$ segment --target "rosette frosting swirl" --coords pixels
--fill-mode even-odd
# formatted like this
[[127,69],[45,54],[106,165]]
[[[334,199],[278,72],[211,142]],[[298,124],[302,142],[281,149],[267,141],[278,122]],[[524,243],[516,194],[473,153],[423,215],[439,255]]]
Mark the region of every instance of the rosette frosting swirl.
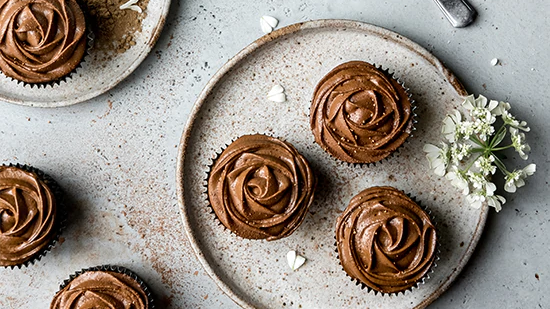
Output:
[[86,271],[78,276],[60,291],[56,294],[50,305],[50,309],[85,309],[98,308],[121,309],[147,309],[149,305],[148,297],[138,282],[129,276],[121,273],[104,271]]
[[275,240],[290,235],[302,222],[313,199],[316,181],[309,165],[305,158],[291,145],[278,139],[262,135],[246,135],[239,138],[225,149],[220,155],[211,169],[208,184],[208,193],[211,206],[222,224],[242,238]]
[[349,205],[337,221],[336,234],[338,251],[342,266],[349,276],[363,283],[374,290],[385,293],[395,293],[403,291],[412,287],[428,272],[436,257],[436,230],[429,217],[416,203],[402,192],[392,187],[374,187],[365,190],[353,197]]
[[404,88],[394,79],[384,72],[369,63],[358,61],[352,61],[338,66],[326,75],[318,84],[315,90],[310,112],[310,124],[315,137],[315,141],[326,151],[338,159],[351,163],[372,163],[387,157],[401,145],[410,134],[413,125],[412,121],[411,102]]
[[47,246],[56,235],[56,206],[55,199],[51,190],[36,174],[14,167],[0,166],[0,266],[13,266],[22,264],[32,258]]
[[85,52],[86,46],[86,26],[84,14],[75,0],[0,0],[0,68],[4,74],[15,79],[29,83],[45,83],[56,80],[68,74],[78,66]]

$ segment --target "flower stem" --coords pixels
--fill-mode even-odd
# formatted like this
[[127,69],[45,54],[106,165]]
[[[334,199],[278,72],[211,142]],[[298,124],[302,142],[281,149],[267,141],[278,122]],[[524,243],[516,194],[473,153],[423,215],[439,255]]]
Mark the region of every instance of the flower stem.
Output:
[[513,144],[509,145],[504,147],[492,148],[492,151],[500,151],[510,148],[514,147],[513,146]]
[[504,175],[508,175],[510,174],[507,170],[504,164],[500,159],[500,158],[493,153],[491,153],[491,154],[495,160],[495,164]]

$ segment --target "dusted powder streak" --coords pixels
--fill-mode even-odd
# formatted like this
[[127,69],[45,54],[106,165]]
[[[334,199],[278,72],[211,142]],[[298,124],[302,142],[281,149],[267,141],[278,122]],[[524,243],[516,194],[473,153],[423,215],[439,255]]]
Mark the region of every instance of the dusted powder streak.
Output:
[[149,302],[147,296],[138,282],[129,276],[121,273],[105,271],[86,271],[71,281],[69,284],[56,294],[50,305],[50,309],[77,309],[100,308],[125,309],[145,309],[149,308]]
[[51,190],[35,173],[29,172],[16,167],[0,166],[0,266],[11,266],[20,265],[31,259],[48,245],[56,235],[56,202]]
[[437,243],[435,226],[431,223],[429,216],[411,199],[402,192],[392,187],[374,187],[365,190],[352,198],[349,205],[338,219],[336,230],[337,247],[342,266],[349,276],[363,283],[375,291],[386,293],[396,293],[404,291],[412,287],[426,275],[435,260]]
[[46,83],[57,80],[67,75],[77,67],[83,58],[86,47],[86,26],[84,14],[75,0],[0,0],[0,68],[5,75],[27,83]]
[[338,66],[326,75],[318,84],[315,90],[310,112],[310,125],[315,137],[315,141],[326,151],[338,159],[351,163],[372,163],[384,159],[402,145],[412,130],[413,124],[412,119],[411,102],[404,88],[394,79],[367,62],[353,61]]
[[313,199],[316,181],[309,165],[305,158],[290,144],[275,138],[262,135],[246,135],[239,138],[223,151],[211,169],[208,181],[208,194],[211,206],[220,221],[235,234],[247,239],[262,239],[273,240],[288,236],[301,224]]

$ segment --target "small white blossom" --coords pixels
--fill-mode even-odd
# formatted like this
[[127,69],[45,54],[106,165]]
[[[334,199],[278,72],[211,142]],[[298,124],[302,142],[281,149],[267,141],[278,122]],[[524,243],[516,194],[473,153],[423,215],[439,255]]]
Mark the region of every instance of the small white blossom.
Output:
[[498,106],[498,102],[492,100],[488,102],[487,98],[481,95],[480,94],[476,100],[472,94],[465,99],[463,105],[466,109],[470,111],[470,115],[474,118],[488,124],[491,124],[495,122],[496,118],[491,112],[493,110]]
[[503,205],[506,201],[506,200],[503,196],[497,195],[492,196],[486,197],[489,206],[490,206],[495,208],[496,212],[499,212],[502,208],[502,203]]
[[493,164],[495,160],[493,156],[480,156],[475,162],[474,164],[480,171],[484,176],[488,176],[489,174],[494,175],[496,171],[497,167]]
[[511,114],[507,111],[503,111],[501,116],[505,124],[507,124],[514,128],[516,128],[526,132],[530,132],[530,129],[525,121],[519,121]]
[[440,148],[434,145],[430,144],[426,144],[423,149],[429,162],[431,170],[432,168],[435,174],[439,176],[444,176],[446,172],[447,166],[449,162],[450,158],[449,148],[447,144],[441,143],[442,147]]
[[517,170],[512,172],[505,176],[505,185],[504,187],[505,191],[512,193],[516,192],[516,189],[525,185],[525,178],[534,174],[536,170],[536,164],[530,164],[521,170]]
[[499,102],[497,106],[497,107],[492,110],[493,115],[497,116],[501,116],[503,113],[504,112],[510,110],[511,106],[509,103],[505,102]]
[[442,133],[449,142],[454,142],[460,138],[459,130],[456,127],[460,125],[462,121],[462,116],[459,111],[455,110],[454,113],[446,116],[443,122]]
[[474,133],[478,135],[478,136],[482,141],[486,141],[488,137],[494,134],[495,130],[493,126],[489,123],[478,119],[478,120],[475,121],[473,125],[473,129]]
[[482,191],[475,191],[466,196],[466,199],[471,206],[472,207],[478,209],[482,206],[483,202],[485,202],[486,198]]
[[517,131],[519,130],[513,127],[510,127],[510,131],[511,135],[512,145],[516,151],[524,161],[528,159],[528,155],[525,153],[530,151],[531,149],[529,145],[525,142],[525,134],[521,132]]
[[464,196],[465,195],[469,193],[469,183],[467,178],[464,173],[460,170],[459,170],[457,166],[453,166],[451,172],[447,173],[446,178],[451,181],[451,184],[455,187],[463,191]]
[[478,173],[474,172],[470,170],[466,172],[466,174],[467,180],[470,182],[475,189],[482,190],[487,186],[488,181],[484,175],[480,173]]
[[476,128],[474,122],[466,121],[457,124],[456,128],[456,132],[457,140],[461,138],[464,139],[468,140],[474,133]]
[[455,143],[451,145],[450,150],[450,156],[452,161],[454,165],[459,165],[462,160],[467,157],[471,154],[472,145],[468,143]]

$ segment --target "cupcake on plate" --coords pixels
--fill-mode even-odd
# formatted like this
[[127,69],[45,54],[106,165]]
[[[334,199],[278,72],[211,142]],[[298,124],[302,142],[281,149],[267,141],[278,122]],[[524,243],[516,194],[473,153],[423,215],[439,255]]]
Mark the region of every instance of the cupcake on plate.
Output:
[[302,222],[313,200],[316,179],[307,161],[291,144],[273,137],[257,134],[242,136],[229,145],[218,157],[211,168],[208,178],[208,196],[210,204],[219,221],[227,228],[238,236],[249,239],[260,239],[275,240],[288,236],[295,231]]
[[58,238],[62,226],[60,218],[59,203],[61,192],[55,181],[37,169],[27,166],[18,165],[14,166],[0,166],[0,266],[11,267],[26,265],[30,262],[38,260],[50,250]]
[[418,204],[401,191],[392,187],[372,187],[361,192],[352,198],[348,206],[337,220],[336,233],[337,248],[341,264],[345,272],[353,279],[372,290],[385,294],[404,292],[413,288],[423,281],[434,264],[437,252],[437,242],[436,229],[429,216]]
[[75,0],[5,0],[0,5],[0,54],[0,69],[7,77],[29,84],[48,84],[62,79],[67,76],[77,68],[85,55],[87,44],[87,31],[85,15]]
[[72,275],[63,283],[50,304],[50,309],[111,308],[152,309],[154,308],[152,296],[149,289],[143,281],[133,272],[123,267],[118,266],[104,265],[81,270]]
[[315,89],[310,110],[310,124],[316,141],[324,150],[337,159],[350,163],[373,163],[388,157],[402,145],[413,130],[413,102],[403,85],[385,70],[380,69],[371,64],[360,61],[352,61],[337,66],[321,79]]

